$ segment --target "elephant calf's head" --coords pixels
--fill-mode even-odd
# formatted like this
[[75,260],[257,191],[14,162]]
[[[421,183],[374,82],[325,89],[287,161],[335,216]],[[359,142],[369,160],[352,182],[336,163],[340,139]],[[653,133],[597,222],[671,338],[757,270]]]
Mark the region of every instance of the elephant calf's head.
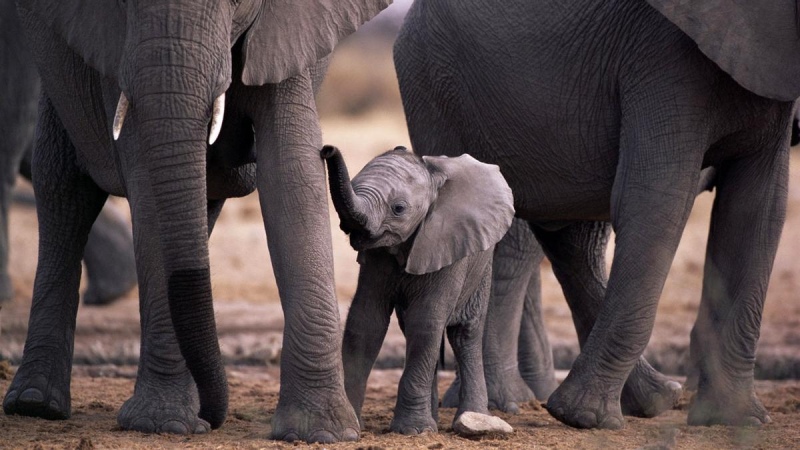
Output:
[[512,192],[496,165],[483,164],[466,154],[455,158],[426,156],[421,158],[400,146],[373,159],[351,181],[340,152],[334,147],[325,145],[320,155],[327,161],[333,202],[341,222],[340,226],[350,237],[352,247],[358,251],[384,247],[391,251],[411,240],[405,267],[406,273],[421,274],[437,270],[467,256],[487,249],[501,239],[510,226],[514,213]]

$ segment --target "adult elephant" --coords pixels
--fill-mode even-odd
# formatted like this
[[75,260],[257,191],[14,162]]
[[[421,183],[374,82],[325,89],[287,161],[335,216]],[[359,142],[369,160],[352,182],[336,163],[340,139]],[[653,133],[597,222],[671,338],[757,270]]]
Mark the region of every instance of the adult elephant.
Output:
[[498,164],[514,192],[517,216],[532,223],[546,253],[573,246],[583,220],[610,220],[616,235],[614,260],[600,313],[568,377],[549,398],[547,408],[558,420],[577,427],[620,428],[624,423],[619,402],[624,382],[640,357],[652,330],[657,302],[694,198],[701,168],[714,165],[716,194],[712,215],[700,312],[691,338],[700,385],[688,417],[689,424],[762,424],[770,418],[753,391],[754,359],[764,298],[785,214],[788,171],[788,142],[793,100],[800,94],[800,41],[796,40],[795,3],[788,0],[743,3],[726,0],[692,2],[611,0],[604,2],[577,0],[550,2],[509,1],[500,10],[481,0],[451,1],[415,1],[395,46],[395,61],[412,143],[416,152],[429,155],[470,153],[481,161]]
[[139,368],[134,394],[122,407],[117,418],[121,428],[153,432],[194,433],[222,426],[227,410],[227,382],[215,333],[207,238],[226,198],[245,195],[258,188],[274,268],[285,316],[285,334],[281,365],[280,399],[272,421],[274,438],[327,442],[358,439],[359,425],[344,392],[340,354],[341,334],[333,283],[332,255],[323,161],[318,157],[321,140],[314,95],[325,71],[328,55],[336,42],[388,5],[389,0],[291,2],[287,0],[196,1],[19,0],[17,7],[43,81],[33,165],[34,186],[40,220],[40,252],[29,330],[22,362],[3,402],[5,412],[59,419],[70,416],[69,384],[81,255],[90,227],[108,194],[127,196],[130,203],[140,292],[142,332]]
[[[30,160],[33,144],[36,113],[40,90],[40,81],[32,57],[24,43],[22,27],[18,20],[14,2],[7,1],[0,4],[0,86],[2,92],[0,106],[0,152],[0,302],[11,300],[15,294],[8,271],[9,247],[8,212],[18,172],[30,180]],[[101,213],[90,234],[84,259],[87,268],[88,284],[83,298],[86,304],[107,304],[129,291],[137,283],[130,226],[108,205]]]

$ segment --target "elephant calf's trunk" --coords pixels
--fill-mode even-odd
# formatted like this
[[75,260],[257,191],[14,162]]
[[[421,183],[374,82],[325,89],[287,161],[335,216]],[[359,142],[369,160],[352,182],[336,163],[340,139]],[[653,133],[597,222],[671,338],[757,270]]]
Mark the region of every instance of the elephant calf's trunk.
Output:
[[336,211],[340,219],[340,228],[347,234],[365,229],[367,222],[367,217],[361,210],[359,206],[359,202],[352,188],[348,171],[340,151],[334,146],[326,145],[321,150],[320,155],[327,163],[332,200]]

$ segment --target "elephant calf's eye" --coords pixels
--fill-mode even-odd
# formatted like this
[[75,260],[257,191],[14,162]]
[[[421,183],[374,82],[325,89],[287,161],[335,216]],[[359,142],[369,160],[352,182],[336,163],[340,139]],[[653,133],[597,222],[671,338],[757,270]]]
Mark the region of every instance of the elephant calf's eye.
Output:
[[403,214],[406,209],[405,205],[401,203],[397,203],[399,204],[394,204],[392,207],[392,211],[394,215],[399,215]]

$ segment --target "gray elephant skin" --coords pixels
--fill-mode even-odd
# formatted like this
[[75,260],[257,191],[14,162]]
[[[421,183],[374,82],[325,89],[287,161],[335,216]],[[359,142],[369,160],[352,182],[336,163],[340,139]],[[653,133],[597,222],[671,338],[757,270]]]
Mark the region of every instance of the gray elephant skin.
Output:
[[[492,292],[488,308],[483,344],[484,368],[490,407],[511,413],[519,412],[519,403],[535,399],[546,401],[557,386],[553,364],[553,357],[544,322],[541,301],[541,284],[540,265],[546,254],[526,221],[515,219],[510,229],[496,246],[493,261]],[[580,347],[584,344],[600,311],[607,284],[605,255],[611,228],[608,222],[586,222],[576,226],[568,246],[551,249],[547,255],[568,304],[578,336]],[[682,393],[681,385],[655,370],[644,357],[640,357],[627,379],[621,395],[622,414],[640,417],[654,417],[676,405]],[[457,375],[441,401],[444,406],[453,407],[458,405],[459,379]],[[713,167],[702,170],[697,193],[713,190],[715,173]],[[538,230],[539,239],[547,239],[548,235],[545,230]],[[696,378],[694,373],[690,373],[690,382]]]
[[40,253],[29,329],[23,359],[3,401],[4,412],[62,420],[70,415],[70,374],[81,256],[91,225],[109,193],[129,198],[140,296],[141,353],[134,395],[122,405],[117,421],[122,429],[149,432],[195,433],[222,426],[227,412],[227,383],[215,330],[207,240],[225,199],[259,191],[269,248],[285,316],[280,397],[271,428],[275,439],[329,442],[358,439],[360,429],[344,390],[339,319],[333,284],[332,259],[324,166],[319,156],[321,140],[314,99],[334,44],[387,6],[390,0],[317,1],[309,4],[279,0],[205,1],[79,1],[19,0],[17,10],[43,82],[33,163],[33,180],[40,226]]
[[[9,272],[9,236],[8,213],[18,172],[30,180],[30,162],[36,119],[36,110],[40,93],[40,82],[33,59],[24,43],[22,28],[17,18],[15,2],[9,1],[0,4],[0,86],[3,100],[0,104],[0,136],[4,136],[0,144],[0,302],[11,300],[15,294]],[[107,304],[129,291],[137,283],[130,226],[108,205],[100,214],[90,234],[84,258],[87,270],[88,284],[83,299],[86,304]]]
[[386,334],[392,312],[396,311],[400,326],[406,338],[406,363],[400,382],[391,430],[408,435],[437,431],[436,369],[442,337],[446,332],[456,357],[461,384],[458,409],[454,418],[454,424],[468,411],[488,415],[486,388],[482,364],[482,341],[486,307],[489,302],[493,248],[509,228],[514,214],[512,194],[497,166],[484,164],[465,154],[458,157],[419,157],[400,146],[371,160],[351,181],[341,153],[335,147],[325,146],[320,153],[327,162],[333,203],[353,247],[358,253],[360,268],[357,288],[346,321],[343,344],[343,357],[347,395],[360,419],[368,377]]
[[395,44],[395,62],[413,147],[421,155],[454,155],[467,152],[484,162],[499,165],[514,194],[516,215],[532,224],[546,253],[574,247],[584,221],[609,220],[617,236],[613,262],[599,314],[567,378],[548,399],[547,410],[560,421],[576,427],[621,428],[624,424],[620,402],[622,389],[651,335],[658,299],[694,199],[701,168],[714,166],[716,192],[709,234],[700,311],[691,335],[692,357],[698,376],[698,391],[688,413],[689,424],[761,425],[770,418],[753,390],[753,370],[764,298],[785,215],[788,177],[788,143],[793,101],[800,95],[800,53],[794,3],[788,0],[743,3],[725,0],[703,2],[629,1],[506,2],[500,10],[487,1],[416,1]]

